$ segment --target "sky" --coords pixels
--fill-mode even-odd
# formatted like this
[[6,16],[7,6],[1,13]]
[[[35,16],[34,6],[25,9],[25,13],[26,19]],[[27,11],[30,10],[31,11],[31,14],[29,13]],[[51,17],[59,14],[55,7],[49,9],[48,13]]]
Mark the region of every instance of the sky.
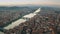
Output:
[[20,5],[29,4],[40,5],[59,5],[60,7],[60,0],[0,0],[0,6],[4,5],[2,6],[14,5]]

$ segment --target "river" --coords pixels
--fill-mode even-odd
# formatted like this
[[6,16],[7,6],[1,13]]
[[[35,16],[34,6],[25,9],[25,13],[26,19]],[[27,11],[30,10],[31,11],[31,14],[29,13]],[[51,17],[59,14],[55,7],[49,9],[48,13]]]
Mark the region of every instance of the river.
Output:
[[41,9],[40,8],[38,9],[34,12],[26,15],[22,17],[22,18],[17,20],[17,21],[12,22],[12,23],[5,27],[3,28],[7,30],[12,29],[22,23],[27,21],[27,19],[34,17],[36,14],[37,16],[38,11],[39,13]]

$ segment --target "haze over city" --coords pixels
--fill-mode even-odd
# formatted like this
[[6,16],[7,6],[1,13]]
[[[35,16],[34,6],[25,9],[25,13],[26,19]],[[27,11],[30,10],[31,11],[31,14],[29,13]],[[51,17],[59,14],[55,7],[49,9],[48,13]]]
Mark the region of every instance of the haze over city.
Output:
[[10,6],[15,5],[20,5],[29,4],[40,5],[53,5],[60,6],[60,0],[0,0],[0,6],[8,6],[12,5]]

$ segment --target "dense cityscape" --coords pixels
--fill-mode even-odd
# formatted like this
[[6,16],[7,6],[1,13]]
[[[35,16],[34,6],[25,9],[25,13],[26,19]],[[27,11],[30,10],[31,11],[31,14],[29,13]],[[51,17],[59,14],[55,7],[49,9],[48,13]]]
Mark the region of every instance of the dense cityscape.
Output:
[[0,34],[60,34],[60,0],[0,0]]
[[[0,7],[0,32],[3,32],[5,34],[60,34],[60,8],[56,8],[48,7],[18,7],[14,6],[16,7]],[[13,28],[9,27],[12,29],[4,29],[4,27],[6,27],[15,22],[16,21],[20,20],[18,19],[23,19],[27,21],[21,23]],[[33,14],[33,12],[35,16],[33,16],[34,17],[27,19],[29,18],[21,18],[24,16],[29,14],[32,13]],[[36,12],[36,16],[35,13],[36,10],[39,11],[36,9],[40,8],[40,10],[37,14]],[[16,23],[22,22],[20,21]],[[30,16],[28,17],[30,17],[33,15]]]

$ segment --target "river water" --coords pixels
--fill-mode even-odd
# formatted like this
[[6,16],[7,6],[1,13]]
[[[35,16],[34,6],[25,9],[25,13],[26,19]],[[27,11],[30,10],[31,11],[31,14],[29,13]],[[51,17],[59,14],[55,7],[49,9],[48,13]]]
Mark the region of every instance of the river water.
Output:
[[18,21],[13,22],[7,26],[3,28],[8,30],[11,29],[12,29],[17,26],[21,23],[25,22],[26,21],[28,20],[23,18],[28,18],[28,19],[34,17],[36,15],[37,15],[38,12],[40,12],[40,8],[38,9],[34,12],[26,15],[22,17],[22,18],[17,20]]

